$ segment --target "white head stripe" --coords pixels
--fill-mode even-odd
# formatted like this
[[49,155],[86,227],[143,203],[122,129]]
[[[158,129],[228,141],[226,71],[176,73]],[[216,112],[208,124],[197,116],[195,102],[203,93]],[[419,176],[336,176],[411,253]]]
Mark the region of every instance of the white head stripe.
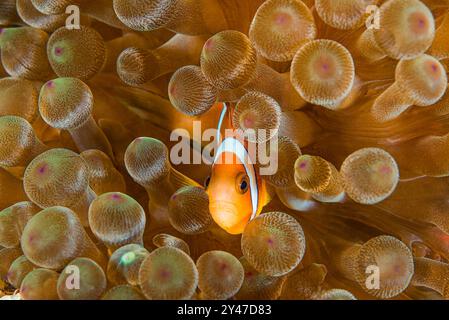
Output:
[[220,115],[219,121],[217,129],[217,136],[216,138],[217,144],[220,139],[221,139],[220,137],[221,133],[221,129],[223,121],[227,111],[227,107],[226,103],[223,103],[223,107],[222,111]]
[[257,213],[258,205],[258,193],[257,180],[254,165],[250,161],[249,155],[247,151],[241,142],[234,138],[230,137],[224,140],[220,145],[215,156],[214,164],[216,163],[222,153],[227,152],[234,153],[241,162],[242,163],[249,178],[250,185],[250,189],[252,208],[252,214],[251,219],[253,219]]

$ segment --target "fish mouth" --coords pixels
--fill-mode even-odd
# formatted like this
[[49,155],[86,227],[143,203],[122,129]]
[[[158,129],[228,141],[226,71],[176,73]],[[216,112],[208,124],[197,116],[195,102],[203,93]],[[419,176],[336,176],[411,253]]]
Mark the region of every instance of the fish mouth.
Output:
[[211,211],[212,216],[217,223],[218,224],[223,227],[231,227],[235,224],[236,220],[239,220],[238,213],[238,209],[233,203],[225,201],[216,201],[214,202],[210,202],[209,207],[210,213]]
[[212,209],[216,210],[222,210],[227,212],[231,212],[235,213],[237,210],[237,208],[233,202],[220,200],[221,201],[212,201],[209,203],[209,207],[211,211]]
[[242,232],[236,232],[235,228],[240,225],[245,221],[243,220],[248,220],[248,216],[241,210],[239,210],[235,204],[231,202],[225,201],[215,201],[209,203],[209,209],[213,219],[219,226],[228,232],[232,234],[240,233]]

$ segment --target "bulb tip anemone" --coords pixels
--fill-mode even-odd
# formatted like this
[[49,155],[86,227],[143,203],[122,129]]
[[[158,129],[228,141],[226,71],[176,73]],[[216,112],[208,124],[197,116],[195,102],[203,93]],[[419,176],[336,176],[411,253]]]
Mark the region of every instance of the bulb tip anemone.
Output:
[[24,300],[59,300],[57,293],[57,283],[59,275],[56,271],[42,268],[38,268],[28,273],[22,281],[20,289],[20,294]]
[[[391,236],[382,235],[371,239],[363,244],[360,249],[357,259],[357,265],[358,271],[356,275],[357,280],[364,290],[376,297],[384,299],[395,297],[406,289],[409,285],[414,272],[414,265],[412,252],[403,242]],[[379,277],[379,288],[370,289],[366,285],[368,275],[367,270],[373,271],[378,270]]]
[[[58,295],[61,300],[98,300],[106,290],[107,282],[103,269],[94,261],[88,258],[76,258],[68,264],[60,274],[57,284],[57,291]],[[78,270],[79,274],[79,288],[72,288],[67,285],[73,276],[73,270]]]
[[131,47],[124,50],[119,56],[117,62],[117,72],[122,81],[131,86],[140,85],[152,80],[158,75],[158,65],[156,57],[150,51],[143,49]]
[[355,69],[353,60],[349,51],[341,44],[332,40],[326,40],[322,39],[308,42],[298,50],[292,62],[291,71],[291,82],[303,99],[310,103],[323,106],[334,110],[350,93],[354,83],[355,77]]
[[228,252],[215,250],[217,251],[210,251],[203,254],[198,258],[197,265],[199,276],[198,286],[204,296],[210,299],[227,299],[234,296],[240,289],[244,279],[244,270],[242,265],[238,259]]
[[39,98],[39,111],[44,121],[51,126],[55,128],[69,130],[77,128],[84,124],[90,118],[93,107],[93,95],[88,85],[79,79],[75,78],[58,78],[49,81],[42,86]]
[[134,286],[138,285],[139,270],[142,263],[149,253],[143,246],[136,244],[129,244],[121,247],[114,251],[110,257],[107,267],[106,272],[108,280],[113,284],[119,285],[120,284],[129,284]]
[[126,244],[133,243],[142,243],[142,238],[146,222],[146,218],[144,210],[138,202],[128,195],[118,192],[109,192],[101,195],[94,199],[90,205],[88,214],[89,220],[89,225],[96,237],[102,241],[107,247],[119,247]]
[[79,5],[82,1],[83,0],[31,0],[31,2],[37,10],[46,15],[50,15],[59,14],[65,13],[67,7],[73,4]]
[[330,289],[323,293],[319,298],[321,300],[357,300],[357,298],[350,292],[346,290],[342,289]]
[[281,122],[281,117],[282,111],[277,101],[269,96],[259,92],[253,91],[244,95],[237,104],[232,115],[232,119],[233,127],[238,130],[243,134],[244,138],[253,143],[262,143],[267,141],[274,137],[278,133]]
[[88,170],[87,165],[83,159],[76,153],[67,149],[60,149],[56,148],[42,153],[32,160],[25,170],[23,183],[25,192],[32,201],[42,207],[49,207],[57,205],[67,206],[71,206],[79,202],[81,197],[85,194],[88,187]]
[[214,86],[220,89],[225,90],[235,89],[244,85],[250,81],[255,73],[257,65],[257,54],[255,49],[246,35],[238,31],[230,30],[217,33],[205,42],[201,55],[201,68],[207,80]]
[[274,61],[285,62],[291,60],[298,49],[306,42],[315,38],[317,32],[313,16],[311,11],[301,0],[270,0],[263,3],[259,8],[251,24],[249,34],[251,41],[259,54],[266,58]]
[[122,300],[146,300],[146,299],[140,290],[136,287],[129,285],[119,285],[113,287],[106,292],[101,299],[104,300],[111,300],[115,301]]
[[172,247],[177,248],[181,250],[187,254],[190,255],[190,248],[188,244],[183,240],[174,236],[173,236],[169,234],[161,233],[156,235],[155,235],[152,240],[153,244],[158,248],[163,247]]
[[281,136],[277,139],[277,143],[273,148],[270,143],[267,143],[268,153],[273,159],[276,159],[277,169],[275,173],[268,175],[264,175],[263,178],[271,185],[280,188],[286,188],[295,185],[294,176],[294,167],[296,159],[301,155],[301,151],[298,145],[291,139],[286,136]]
[[0,116],[4,116],[8,115],[19,116],[31,123],[38,117],[38,101],[39,93],[33,82],[28,80],[19,78],[6,77],[1,79],[0,80],[0,93],[3,98],[0,102]]
[[412,103],[421,106],[426,106],[434,104],[443,96],[446,91],[448,83],[447,75],[444,66],[435,58],[429,55],[423,54],[414,59],[406,60],[401,60],[398,64],[396,70],[396,81],[399,87],[408,95],[412,98]]
[[143,2],[139,0],[113,0],[113,8],[118,18],[127,26],[132,29],[140,31],[150,31],[164,27],[171,22],[175,15],[178,1],[168,0],[163,0],[147,1]]
[[340,172],[344,181],[345,190],[350,198],[359,203],[366,204],[375,204],[382,201],[391,195],[395,189],[399,181],[399,169],[395,160],[390,154],[383,150],[378,148],[363,148],[353,153],[346,158],[342,164]]
[[102,37],[95,29],[81,25],[80,29],[70,29],[62,27],[55,31],[48,40],[47,49],[48,58],[51,66],[56,74],[60,77],[71,77],[78,78],[82,80],[88,80],[101,71],[106,63],[107,51],[105,43]]
[[331,178],[331,169],[329,163],[321,157],[308,155],[303,155],[298,157],[295,163],[295,182],[297,186],[301,189],[306,192],[320,192],[324,190],[329,183]]
[[380,8],[380,28],[374,28],[374,37],[377,44],[388,56],[394,59],[411,59],[423,53],[429,49],[435,37],[435,22],[432,13],[428,7],[419,0],[388,0]]
[[23,231],[21,238],[21,247],[26,257],[33,263],[41,267],[56,269],[60,268],[70,261],[81,251],[85,235],[84,230],[79,220],[72,210],[62,207],[50,207],[39,212],[30,219]]
[[349,30],[358,28],[362,25],[366,16],[368,6],[377,4],[378,0],[341,0],[337,1],[329,0],[315,0],[315,8],[318,15],[326,24],[336,29]]
[[15,116],[4,116],[0,118],[0,138],[2,142],[0,146],[0,165],[7,167],[23,166],[34,153],[34,149],[38,143],[38,139],[35,134],[32,126],[23,118]]
[[214,105],[218,98],[218,90],[211,84],[207,80],[202,72],[200,67],[191,65],[179,68],[172,76],[168,87],[169,98],[174,107],[179,111],[190,116],[195,116],[203,114],[209,110]]
[[213,223],[213,221],[209,211],[209,197],[203,188],[194,186],[184,186],[176,191],[171,197],[168,204],[168,210],[169,220],[172,226],[178,231],[185,234],[198,234],[207,231]]
[[171,247],[162,247],[151,252],[141,265],[139,273],[139,283],[143,293],[148,299],[166,300],[167,299],[174,300],[178,299],[181,300],[190,299],[194,294],[198,284],[198,271],[192,259],[186,253],[179,249]]
[[270,212],[261,215],[249,222],[242,235],[241,248],[244,256],[247,260],[256,270],[265,275],[278,276],[284,275],[293,270],[299,264],[303,257],[305,252],[305,238],[303,230],[300,224],[291,216],[285,213],[279,212]]
[[129,174],[138,183],[142,185],[150,185],[156,183],[167,176],[171,169],[169,158],[168,148],[160,141],[156,139],[147,137],[141,137],[134,140],[127,148],[125,154],[125,164]]

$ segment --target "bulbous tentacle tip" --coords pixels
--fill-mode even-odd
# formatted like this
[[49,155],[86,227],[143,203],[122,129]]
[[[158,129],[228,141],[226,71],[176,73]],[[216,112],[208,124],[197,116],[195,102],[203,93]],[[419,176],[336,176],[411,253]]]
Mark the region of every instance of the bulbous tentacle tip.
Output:
[[4,116],[0,118],[0,138],[2,142],[0,146],[0,165],[7,167],[25,166],[40,152],[44,151],[45,148],[37,137],[31,124],[21,117],[13,116]]
[[249,222],[243,233],[241,247],[244,256],[251,265],[258,271],[263,274],[273,276],[279,276],[284,275],[293,270],[300,262],[304,255],[306,246],[304,233],[301,226],[293,217],[285,213],[279,212],[269,212],[261,215]]
[[81,5],[84,0],[31,0],[31,2],[37,10],[38,10],[42,13],[48,15],[60,14],[65,13],[67,7],[71,5]]
[[364,23],[368,13],[370,12],[370,6],[375,9],[379,1],[377,0],[358,0],[354,1],[350,0],[345,0],[336,2],[331,0],[317,0],[315,3],[315,8],[318,15],[326,24],[336,29],[349,30],[358,28]]
[[255,72],[257,64],[257,54],[255,49],[246,35],[238,31],[230,30],[226,30],[218,33],[208,39],[204,45],[201,57],[201,68],[207,80],[214,86],[220,89],[225,90],[235,89],[243,86],[251,80]]
[[295,163],[295,179],[296,185],[304,191],[309,192],[320,192],[324,190],[330,182],[331,176],[331,169],[329,163],[321,157],[307,155],[303,155],[298,157]]
[[88,169],[84,160],[76,153],[67,149],[51,149],[34,158],[27,167],[24,174],[24,189],[30,199],[42,207],[49,207],[57,205],[62,205],[71,207],[77,204],[86,192],[88,188]]
[[193,261],[186,253],[179,249],[171,247],[162,247],[151,252],[141,265],[139,273],[139,283],[143,293],[148,299],[169,299],[173,300],[180,299],[190,299],[194,294],[198,284],[198,270]]
[[404,94],[408,95],[412,103],[419,106],[427,106],[435,103],[440,100],[446,91],[448,84],[448,80],[445,68],[437,59],[429,55],[423,54],[413,59],[407,60],[401,60],[398,64],[396,70],[396,81],[399,87],[404,90]]
[[142,263],[149,254],[149,251],[139,244],[128,244],[119,248],[112,253],[108,262],[106,272],[108,281],[115,285],[128,284],[136,287],[139,283],[139,270]]
[[139,203],[131,197],[125,194],[118,192],[109,192],[98,196],[90,205],[88,214],[89,220],[89,225],[95,235],[99,239],[112,251],[121,246],[132,243],[143,244],[143,233],[145,228],[146,220],[145,211]]
[[122,81],[129,85],[135,86],[143,84],[152,80],[158,75],[158,65],[157,58],[148,50],[132,47],[123,51],[118,58],[117,63],[117,72]]
[[282,116],[281,108],[276,100],[264,94],[254,91],[246,94],[240,99],[235,108],[232,117],[233,127],[241,132],[244,138],[253,143],[262,143],[266,142],[278,134]]
[[304,100],[310,103],[323,106],[334,110],[351,92],[355,79],[355,69],[353,59],[349,51],[341,44],[332,40],[323,40],[321,39],[308,42],[298,50],[292,62],[290,77],[292,84]]
[[105,43],[101,35],[93,28],[81,25],[79,29],[69,29],[65,27],[61,27],[52,34],[48,41],[47,49],[48,59],[52,68],[59,77],[71,77],[78,78],[82,80],[88,80],[100,72],[106,64],[107,52]]
[[403,59],[397,64],[395,72],[395,82],[383,92],[374,102],[371,111],[372,116],[377,120],[381,122],[391,121],[397,118],[409,108],[414,105],[419,106],[429,106],[436,103],[443,97],[447,90],[448,80],[444,66],[435,58],[429,55],[423,54],[415,58],[407,60]]
[[57,292],[57,282],[60,274],[55,271],[48,269],[43,268],[39,268],[32,271],[25,276],[20,287],[20,294],[23,300],[58,300],[59,298]]
[[[294,167],[296,159],[301,155],[301,151],[297,144],[288,137],[286,136],[280,136],[267,142],[267,153],[272,161],[271,165],[277,169],[269,174],[263,176],[263,179],[273,186],[280,188],[285,188],[295,186],[294,175]],[[260,164],[260,171],[265,167]],[[275,143],[270,143],[274,140]]]
[[90,149],[80,153],[80,156],[83,158],[87,165],[89,170],[89,185],[97,195],[101,195],[101,194],[114,191],[119,192],[126,193],[126,184],[123,175],[115,167],[113,161],[110,157],[100,150],[94,149]]
[[13,261],[23,255],[23,253],[20,247],[14,247],[10,248],[6,248],[0,249],[0,276],[3,280],[7,278],[8,271]]
[[146,300],[146,299],[141,290],[136,287],[129,285],[117,285],[119,286],[115,286],[110,289],[102,296],[101,300],[115,300],[113,301],[122,300]]
[[0,47],[2,51],[1,59],[4,70],[12,77],[29,79],[30,80],[44,80],[51,76],[51,69],[46,52],[46,48],[49,37],[47,33],[42,30],[29,27],[10,27],[0,29]]
[[147,1],[143,2],[138,0],[113,0],[113,8],[118,18],[127,26],[132,29],[140,31],[150,31],[164,27],[172,21],[176,15],[177,11],[178,0],[165,0]]
[[178,231],[185,234],[199,234],[208,230],[212,226],[213,222],[209,209],[209,199],[207,194],[202,187],[186,186],[176,191],[171,197],[168,204],[168,208],[169,220],[172,226]]
[[215,250],[217,251],[210,251],[203,254],[198,258],[197,263],[199,278],[198,287],[205,296],[210,299],[226,299],[232,297],[238,292],[242,285],[244,277],[244,268],[238,259],[228,252]]
[[218,91],[214,86],[209,83],[202,72],[199,66],[184,66],[176,71],[171,78],[168,88],[168,93],[170,101],[177,110],[189,116],[197,116],[206,113],[214,104],[218,98]]
[[169,234],[162,233],[154,236],[152,240],[153,244],[157,247],[173,247],[177,248],[181,250],[187,254],[190,255],[190,248],[188,244],[183,240],[179,238]]
[[[16,5],[17,12],[20,18],[27,24],[35,28],[41,29],[47,32],[52,32],[61,27],[66,23],[67,15],[62,13],[49,15],[44,14],[37,9],[30,0],[17,0]],[[66,8],[64,8],[65,13]]]
[[22,282],[25,276],[32,271],[38,267],[32,263],[23,255],[13,261],[9,269],[7,274],[7,278],[8,282],[14,286],[16,288],[20,288]]
[[[106,289],[107,285],[107,280],[104,271],[96,262],[91,259],[82,257],[75,259],[68,264],[61,273],[58,279],[57,286],[57,291],[58,295],[61,300],[97,300],[102,296]],[[84,279],[79,284],[79,288],[74,289],[67,286],[74,269],[79,272],[80,279]]]
[[405,1],[399,0],[389,0],[382,4],[380,8],[380,23],[379,28],[373,28],[374,38],[378,46],[390,57],[394,59],[412,59],[427,51],[430,47],[435,37],[435,20],[429,8],[419,0],[409,0]]
[[169,159],[168,148],[160,141],[153,138],[141,137],[134,140],[128,147],[125,154],[125,164],[128,172],[135,181],[144,186],[155,184],[161,179],[166,178],[172,168]]
[[[359,283],[365,291],[374,296],[384,299],[395,297],[406,289],[410,283],[414,272],[413,256],[411,250],[400,240],[391,236],[379,236],[369,240],[361,246],[357,260],[357,265],[358,271],[356,276]],[[378,277],[379,281],[377,287],[369,286],[367,277],[375,273]]]
[[350,292],[344,289],[331,289],[326,291],[321,295],[320,295],[318,299],[321,300],[357,300],[357,298]]
[[51,126],[55,128],[68,130],[77,128],[84,124],[91,116],[94,102],[94,98],[91,90],[87,84],[76,78],[58,78],[49,81],[42,86],[39,98],[39,110],[43,120]]
[[7,77],[0,79],[0,93],[3,98],[0,102],[0,116],[15,116],[22,117],[30,123],[34,122],[38,116],[38,101],[39,93],[32,81],[20,78]]
[[317,33],[313,15],[310,9],[301,0],[271,0],[263,3],[258,9],[250,27],[249,36],[258,53],[264,57],[273,61],[284,62],[292,60],[295,53],[304,43],[315,38]]
[[42,210],[37,206],[29,201],[22,201],[0,211],[0,245],[6,248],[14,248],[20,246],[20,239],[24,228],[28,221],[37,213]]
[[286,276],[286,279],[282,288],[280,299],[289,300],[311,300],[319,298],[323,292],[324,282],[328,272],[326,266],[322,264],[313,263],[303,268],[297,268]]
[[383,150],[378,148],[365,148],[357,151],[347,157],[344,161],[340,170],[344,183],[345,190],[350,198],[359,203],[366,204],[374,204],[382,201],[391,195],[394,191],[399,181],[399,169],[395,160],[390,154]]
[[64,207],[57,206],[45,209],[33,216],[27,224],[21,236],[21,247],[26,257],[33,263],[40,267],[55,269],[61,269],[69,262],[80,255],[94,259],[98,262],[101,255],[85,232],[83,227],[79,219],[73,211]]
[[313,198],[321,202],[341,202],[344,198],[345,193],[344,192],[343,181],[338,171],[334,165],[320,157],[316,156],[304,155],[298,158],[295,163],[295,170],[294,177],[296,185],[302,190],[311,194]]
[[244,280],[242,285],[235,297],[238,300],[272,300],[277,299],[280,297],[282,289],[286,279],[286,277],[276,277],[270,276],[260,273],[250,265],[250,264],[243,256],[239,260],[244,268],[245,274]]

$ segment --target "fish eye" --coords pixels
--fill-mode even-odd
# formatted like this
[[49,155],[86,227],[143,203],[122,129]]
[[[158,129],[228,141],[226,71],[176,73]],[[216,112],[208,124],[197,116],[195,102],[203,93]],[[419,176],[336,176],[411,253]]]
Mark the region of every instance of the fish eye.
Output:
[[249,188],[249,177],[245,174],[240,174],[237,176],[236,183],[236,188],[239,193],[243,194],[247,192]]
[[205,180],[204,183],[204,187],[207,188],[210,182],[211,178],[210,174]]

